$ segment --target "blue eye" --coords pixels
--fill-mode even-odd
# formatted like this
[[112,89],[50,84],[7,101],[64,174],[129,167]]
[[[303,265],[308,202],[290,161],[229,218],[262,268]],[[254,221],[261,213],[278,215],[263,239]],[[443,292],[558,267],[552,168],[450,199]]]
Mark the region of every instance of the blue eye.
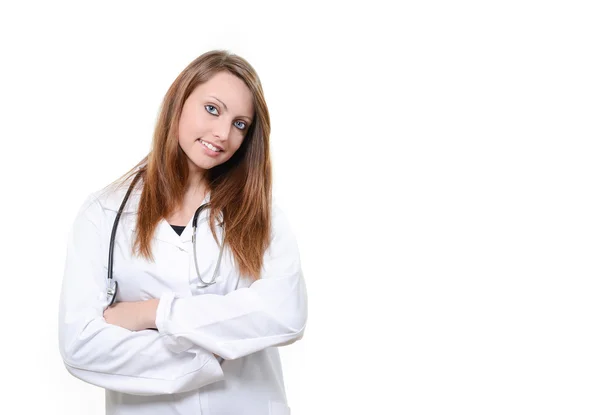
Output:
[[216,112],[216,107],[215,107],[212,105],[205,105],[205,109],[210,113],[213,115],[218,115],[218,111],[217,114],[214,113],[210,111],[209,107],[215,109]]
[[[212,105],[208,104],[203,107],[212,115],[218,116],[219,115],[217,109],[214,105]],[[238,121],[236,122],[241,124],[241,126],[237,125],[235,126],[240,130],[245,130],[247,126],[248,125],[244,122],[242,121]],[[210,110],[212,109],[215,111],[214,112]]]

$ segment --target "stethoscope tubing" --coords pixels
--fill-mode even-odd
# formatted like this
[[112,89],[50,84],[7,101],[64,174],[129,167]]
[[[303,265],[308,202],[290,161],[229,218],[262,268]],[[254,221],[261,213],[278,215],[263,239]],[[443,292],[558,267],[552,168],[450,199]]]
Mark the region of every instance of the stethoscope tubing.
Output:
[[[107,279],[108,279],[107,299],[109,302],[108,306],[112,305],[115,301],[118,289],[118,282],[113,279],[113,258],[116,233],[120,217],[132,190],[144,171],[140,170],[130,185],[128,190],[121,204],[113,224],[109,246],[108,269]],[[194,263],[199,282],[198,283],[198,288],[205,288],[215,283],[219,272],[224,246],[224,233],[222,233],[219,256],[212,278],[209,282],[204,281],[199,270],[196,249],[196,238],[197,222],[199,214],[205,209],[209,207],[210,203],[205,203],[195,211],[192,222],[192,236]]]
[[118,289],[118,282],[113,279],[113,259],[115,240],[116,233],[121,214],[132,191],[135,185],[141,176],[143,172],[141,169],[137,174],[129,187],[127,192],[121,204],[113,224],[109,246],[108,269],[108,273],[107,277],[109,286],[107,292],[107,298],[109,301],[109,306],[114,303]]
[[223,252],[224,237],[224,233],[222,233],[219,255],[217,263],[211,279],[209,282],[204,281],[201,275],[198,264],[197,257],[196,240],[197,220],[199,215],[205,208],[209,207],[209,202],[202,205],[195,211],[192,222],[192,235],[193,253],[195,269],[199,280],[198,285],[199,288],[205,288],[215,283],[220,269],[220,265]]

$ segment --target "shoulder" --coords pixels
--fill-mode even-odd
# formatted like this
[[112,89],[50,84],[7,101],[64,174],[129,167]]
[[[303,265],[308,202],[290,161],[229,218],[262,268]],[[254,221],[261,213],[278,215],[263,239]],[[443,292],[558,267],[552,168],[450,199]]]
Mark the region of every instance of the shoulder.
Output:
[[272,202],[271,207],[271,237],[268,249],[265,253],[266,255],[265,265],[266,273],[285,274],[293,272],[300,266],[300,252],[296,236],[292,224],[284,207],[276,202]]
[[[96,223],[100,222],[102,218],[107,215],[114,215],[119,209],[128,190],[131,180],[128,180],[120,184],[111,184],[102,188],[93,190],[84,198],[79,207],[78,218],[86,218]],[[137,211],[137,207],[141,193],[141,187],[138,183],[132,191],[124,208],[123,212],[130,212]]]
[[275,230],[279,227],[288,225],[288,218],[286,213],[283,207],[274,199],[271,203],[271,221],[273,230]]
[[271,205],[271,228],[272,232],[271,235],[272,241],[279,241],[286,240],[295,243],[295,233],[294,228],[284,207],[274,200]]
[[281,205],[276,201],[271,202],[271,216],[273,221],[276,218],[285,218],[286,216],[285,212]]
[[[117,212],[122,204],[131,183],[133,179],[131,178],[121,183],[110,184],[100,189],[97,189],[88,194],[82,205],[82,209],[90,209],[98,211],[110,211]],[[137,211],[137,208],[142,189],[141,180],[132,190],[122,212],[132,212]]]

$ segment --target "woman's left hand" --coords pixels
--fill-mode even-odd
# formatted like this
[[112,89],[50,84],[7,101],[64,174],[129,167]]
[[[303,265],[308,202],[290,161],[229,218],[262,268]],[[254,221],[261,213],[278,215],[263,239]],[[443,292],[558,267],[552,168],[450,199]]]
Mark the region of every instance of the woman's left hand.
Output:
[[104,312],[104,318],[107,323],[125,328],[132,331],[138,331],[148,329],[156,328],[155,322],[156,318],[156,309],[158,305],[158,299],[150,299],[152,300],[129,302],[118,302],[107,308]]

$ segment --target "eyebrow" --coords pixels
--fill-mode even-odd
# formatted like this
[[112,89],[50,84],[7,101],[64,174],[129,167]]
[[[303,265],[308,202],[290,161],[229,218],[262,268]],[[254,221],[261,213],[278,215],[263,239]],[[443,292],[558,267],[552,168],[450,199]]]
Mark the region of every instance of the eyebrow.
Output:
[[[225,110],[229,111],[226,104],[218,98],[214,96],[208,96],[212,98],[213,98],[218,101],[224,106]],[[252,121],[252,119],[251,117],[242,115],[241,117],[247,118],[250,121]]]

